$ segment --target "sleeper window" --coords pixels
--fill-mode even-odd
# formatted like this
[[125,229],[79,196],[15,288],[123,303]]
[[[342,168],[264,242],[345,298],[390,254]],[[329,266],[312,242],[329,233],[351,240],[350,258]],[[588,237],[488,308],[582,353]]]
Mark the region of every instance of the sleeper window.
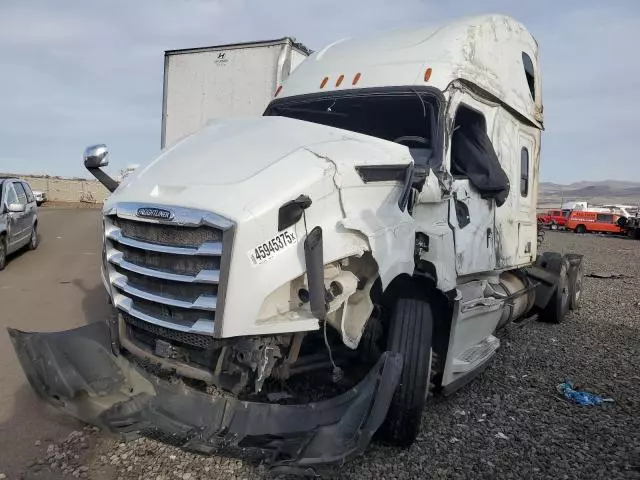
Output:
[[521,151],[521,160],[520,183],[520,192],[522,197],[527,197],[529,190],[529,153],[527,149],[523,147]]
[[522,57],[524,68],[525,75],[526,79],[532,99],[535,101],[535,81],[534,68],[533,63],[529,55],[523,52]]

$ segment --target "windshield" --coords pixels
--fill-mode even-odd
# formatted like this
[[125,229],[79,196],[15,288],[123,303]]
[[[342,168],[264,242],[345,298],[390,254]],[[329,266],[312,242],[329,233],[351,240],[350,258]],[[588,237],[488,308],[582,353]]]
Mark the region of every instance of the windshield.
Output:
[[283,116],[320,124],[355,132],[402,144],[409,148],[416,164],[433,164],[440,155],[435,155],[436,149],[437,114],[438,103],[432,95],[414,92],[388,93],[340,95],[279,101],[267,109],[265,115]]

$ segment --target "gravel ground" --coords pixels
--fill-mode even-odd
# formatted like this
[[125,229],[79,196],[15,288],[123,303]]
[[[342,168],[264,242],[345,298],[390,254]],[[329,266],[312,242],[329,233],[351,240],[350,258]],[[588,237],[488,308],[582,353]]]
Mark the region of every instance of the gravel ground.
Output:
[[[640,278],[640,241],[549,231],[543,249],[585,254],[585,273],[618,273],[624,278],[607,279],[585,278],[582,308],[570,314],[562,325],[549,325],[533,321],[509,326],[502,338],[502,347],[491,367],[479,378],[449,399],[431,399],[422,424],[423,433],[416,444],[408,450],[393,449],[375,444],[360,458],[342,467],[335,477],[351,479],[372,478],[398,479],[415,478],[504,478],[603,479],[640,478]],[[62,446],[53,445],[46,459],[37,460],[25,472],[24,478],[48,478],[81,477],[95,479],[249,479],[265,477],[264,468],[251,462],[218,456],[200,457],[144,438],[123,444],[87,430],[75,434]],[[579,387],[614,398],[615,402],[598,407],[582,407],[569,403],[556,393],[556,384],[571,378]],[[92,435],[97,444],[89,454],[78,455],[91,441]],[[71,459],[63,470],[62,459]]]

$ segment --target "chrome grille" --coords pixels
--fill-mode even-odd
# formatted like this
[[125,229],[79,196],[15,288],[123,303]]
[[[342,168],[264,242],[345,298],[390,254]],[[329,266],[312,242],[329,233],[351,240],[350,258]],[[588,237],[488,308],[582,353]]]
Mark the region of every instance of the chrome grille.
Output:
[[216,229],[210,228],[204,228],[186,229],[180,226],[148,223],[144,223],[120,218],[115,218],[114,223],[121,231],[125,237],[143,241],[162,245],[187,247],[196,248],[207,242],[221,242],[222,238],[222,232]]
[[178,255],[167,253],[145,250],[138,248],[129,247],[125,245],[119,244],[118,249],[123,255],[123,259],[128,262],[143,267],[170,273],[193,276],[202,271],[219,271],[220,265],[220,257],[213,257]]
[[176,342],[207,350],[217,348],[219,340],[216,340],[210,336],[198,334],[187,333],[161,327],[137,319],[125,313],[123,316],[126,324],[145,331],[152,335]]
[[115,271],[120,275],[126,279],[126,283],[134,288],[142,290],[158,296],[163,296],[172,299],[185,301],[194,303],[200,299],[212,299],[216,297],[218,289],[217,285],[213,284],[199,283],[189,283],[167,280],[159,278],[128,271],[121,267],[116,266]]
[[[230,250],[233,233],[233,223],[212,213],[188,209],[151,205],[126,204],[119,204],[105,215],[105,243],[109,277],[114,303],[123,315],[145,324],[151,324],[165,331],[173,330],[187,334],[215,335],[216,327],[216,318],[220,318],[223,304],[224,279],[228,269],[228,262],[225,250]],[[142,207],[159,207],[170,210],[174,213],[172,220],[138,218],[135,213]]]

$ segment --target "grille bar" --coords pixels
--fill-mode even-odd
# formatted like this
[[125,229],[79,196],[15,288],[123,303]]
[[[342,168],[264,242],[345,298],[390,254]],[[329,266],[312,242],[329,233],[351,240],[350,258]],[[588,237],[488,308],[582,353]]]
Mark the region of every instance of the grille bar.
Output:
[[222,238],[222,232],[218,229],[202,227],[196,228],[190,228],[182,225],[157,223],[151,224],[118,217],[114,219],[114,226],[120,228],[123,236],[133,239],[145,242],[170,246],[179,247],[197,248],[205,243],[210,243],[221,242]]
[[153,316],[145,313],[135,308],[134,303],[132,299],[116,292],[114,295],[114,302],[115,306],[133,317],[153,324],[162,327],[188,333],[201,334],[205,334],[209,335],[213,334],[213,319],[206,318],[202,318],[191,324],[183,324],[172,321],[165,320],[157,316]]
[[199,248],[183,247],[175,247],[161,244],[144,242],[124,236],[119,228],[114,226],[110,228],[106,231],[106,237],[111,240],[127,246],[144,250],[177,255],[191,255],[214,256],[220,256],[222,253],[222,242],[213,242],[203,243]]
[[138,266],[155,270],[167,273],[192,276],[196,276],[204,271],[220,270],[221,258],[214,256],[177,255],[145,250],[131,247],[108,240],[106,242],[107,252],[114,250],[118,251],[123,254],[123,259]]
[[197,309],[209,311],[215,311],[217,301],[217,297],[213,295],[209,296],[202,295],[192,302],[181,300],[144,291],[129,284],[127,277],[121,274],[115,273],[111,277],[111,281],[114,286],[126,293],[132,296],[154,302],[186,309]]
[[188,275],[176,274],[154,269],[144,267],[124,260],[123,254],[115,249],[109,249],[107,253],[107,261],[125,270],[139,274],[170,281],[189,283],[218,284],[220,277],[220,270],[201,270],[197,275]]
[[123,318],[128,325],[146,331],[148,334],[157,336],[171,341],[175,341],[184,344],[203,349],[213,349],[220,345],[219,341],[207,335],[181,332],[174,329],[169,329],[146,322],[140,320],[126,313],[123,313]]

